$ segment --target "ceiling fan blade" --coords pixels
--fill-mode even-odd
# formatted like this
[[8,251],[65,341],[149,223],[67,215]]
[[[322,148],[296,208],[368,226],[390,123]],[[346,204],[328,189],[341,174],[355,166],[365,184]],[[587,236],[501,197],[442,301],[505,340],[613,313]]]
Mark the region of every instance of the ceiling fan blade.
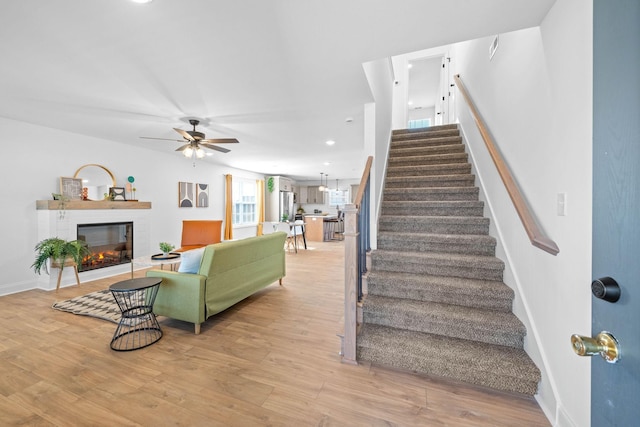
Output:
[[186,140],[191,141],[195,141],[195,140],[190,134],[185,131],[181,129],[176,128],[172,128],[186,139]]
[[191,146],[191,144],[186,144],[176,149],[175,151],[183,151],[187,148]]
[[230,152],[230,150],[222,147],[219,147],[217,146],[204,143],[200,143],[201,146],[206,148],[218,151],[224,153]]
[[178,140],[165,138],[147,137],[140,137],[138,138],[144,139],[161,140],[171,141],[176,142],[183,142],[182,140]]
[[202,143],[211,143],[215,144],[228,143],[239,143],[238,139],[232,138],[222,138],[218,139],[206,139],[199,141]]

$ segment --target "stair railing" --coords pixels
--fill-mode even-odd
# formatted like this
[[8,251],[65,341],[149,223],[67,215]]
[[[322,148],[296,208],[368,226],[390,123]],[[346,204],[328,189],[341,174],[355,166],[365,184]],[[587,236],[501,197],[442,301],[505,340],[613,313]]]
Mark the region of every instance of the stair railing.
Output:
[[541,249],[556,256],[560,252],[557,244],[543,233],[538,225],[532,212],[521,193],[507,165],[497,149],[495,144],[467,89],[458,74],[454,76],[456,85],[463,96],[470,110],[491,157],[511,199],[523,225],[532,245]]
[[357,304],[362,298],[362,277],[367,270],[366,263],[367,252],[371,250],[370,239],[370,174],[373,158],[369,156],[367,160],[357,193],[353,204],[346,204],[344,211],[345,280],[344,301],[344,334],[342,338],[341,354],[343,363],[357,364],[356,355],[357,309]]

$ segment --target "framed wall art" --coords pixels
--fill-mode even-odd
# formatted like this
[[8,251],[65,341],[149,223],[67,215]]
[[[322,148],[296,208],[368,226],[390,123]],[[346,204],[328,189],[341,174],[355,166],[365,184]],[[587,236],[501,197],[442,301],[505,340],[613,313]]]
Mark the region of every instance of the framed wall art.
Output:
[[196,207],[208,207],[209,195],[208,193],[209,189],[209,184],[196,183]]
[[66,177],[60,177],[60,194],[65,198],[72,200],[82,200],[82,188],[83,186],[82,179],[78,178]]
[[109,190],[109,195],[111,200],[116,201],[126,201],[126,197],[125,188],[123,187],[110,187]]
[[179,182],[179,186],[178,190],[179,196],[179,207],[194,207],[194,187],[193,183],[187,182]]

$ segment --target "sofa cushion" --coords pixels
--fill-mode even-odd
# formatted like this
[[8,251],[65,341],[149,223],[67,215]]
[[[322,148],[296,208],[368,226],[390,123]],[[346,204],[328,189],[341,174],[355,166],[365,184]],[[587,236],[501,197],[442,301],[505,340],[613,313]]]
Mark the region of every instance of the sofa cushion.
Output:
[[182,253],[181,256],[181,262],[177,272],[186,273],[191,273],[193,274],[198,273],[199,268],[201,263],[205,248],[203,246],[202,248],[190,250]]

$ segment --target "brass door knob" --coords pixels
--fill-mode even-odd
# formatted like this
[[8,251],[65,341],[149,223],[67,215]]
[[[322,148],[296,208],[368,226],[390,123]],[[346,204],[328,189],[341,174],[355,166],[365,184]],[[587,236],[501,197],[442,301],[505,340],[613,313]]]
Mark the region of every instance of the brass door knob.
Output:
[[582,336],[575,334],[571,336],[572,347],[575,353],[580,356],[591,356],[599,353],[603,359],[609,363],[616,363],[620,358],[620,352],[618,342],[613,335],[605,331],[598,334],[595,338]]

